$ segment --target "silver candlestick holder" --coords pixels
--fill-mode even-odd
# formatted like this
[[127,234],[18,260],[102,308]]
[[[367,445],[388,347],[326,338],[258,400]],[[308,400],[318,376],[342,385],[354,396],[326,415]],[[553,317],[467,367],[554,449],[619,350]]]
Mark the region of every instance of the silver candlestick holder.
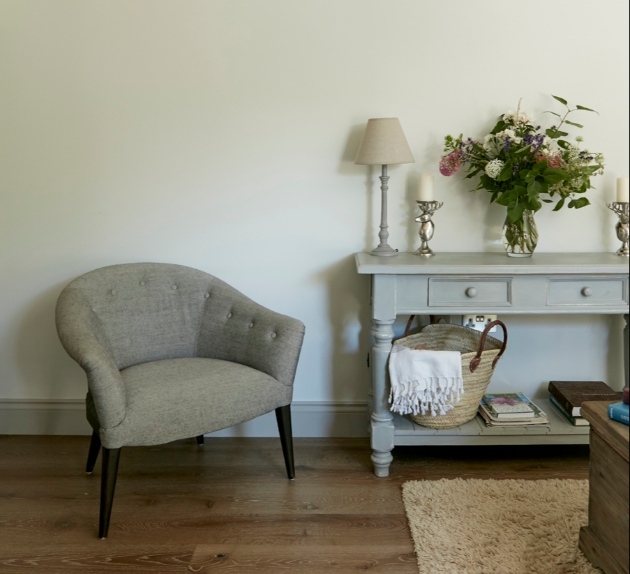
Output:
[[616,255],[629,257],[629,202],[615,202],[607,204],[609,209],[618,215],[619,219],[615,227],[617,236],[622,243],[622,245],[616,253]]
[[435,254],[428,245],[434,234],[435,226],[432,220],[432,215],[443,206],[443,202],[431,201],[416,201],[422,214],[414,219],[416,222],[420,223],[419,234],[422,242],[421,245],[415,253],[417,255],[428,258],[434,256]]

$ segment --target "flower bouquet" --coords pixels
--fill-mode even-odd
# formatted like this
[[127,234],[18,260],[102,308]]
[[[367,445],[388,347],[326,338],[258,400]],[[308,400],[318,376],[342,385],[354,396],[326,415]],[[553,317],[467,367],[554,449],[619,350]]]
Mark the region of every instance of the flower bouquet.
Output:
[[604,158],[602,154],[579,148],[584,139],[580,136],[575,137],[575,143],[568,140],[565,125],[580,128],[584,126],[567,119],[569,115],[577,111],[594,112],[594,110],[578,105],[572,110],[564,98],[552,97],[567,108],[562,115],[552,111],[546,112],[558,118],[559,122],[544,131],[541,126],[536,124],[532,115],[520,110],[520,102],[516,112],[510,111],[500,117],[492,131],[481,141],[469,138],[445,136],[445,154],[440,161],[440,172],[446,176],[452,176],[465,166],[468,172],[467,179],[480,175],[480,182],[472,191],[483,189],[491,193],[491,201],[507,207],[507,216],[503,231],[503,242],[509,256],[530,257],[536,246],[538,237],[533,214],[542,208],[542,203],[557,203],[552,211],[559,211],[565,204],[570,208],[578,209],[591,204],[584,195],[591,187],[591,177],[604,173]]

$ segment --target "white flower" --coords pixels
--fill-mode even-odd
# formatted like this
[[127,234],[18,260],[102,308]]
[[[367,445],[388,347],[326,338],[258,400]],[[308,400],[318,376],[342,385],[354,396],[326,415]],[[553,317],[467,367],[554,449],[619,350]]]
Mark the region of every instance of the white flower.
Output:
[[584,140],[585,139],[581,136],[576,136],[575,141],[579,142],[583,142]]
[[569,163],[570,163],[576,160],[579,156],[581,150],[580,150],[579,146],[569,143],[566,149],[567,151],[567,159]]
[[521,115],[521,123],[529,124],[533,124],[535,118],[533,114],[528,112],[522,112]]
[[491,160],[486,166],[485,169],[486,174],[493,179],[497,179],[502,170],[505,165],[503,161],[498,159]]
[[514,124],[533,124],[535,118],[532,113],[526,112],[520,112],[508,111],[503,117],[504,122],[510,122]]
[[496,134],[496,139],[500,141],[501,146],[502,148],[506,140],[510,140],[517,143],[521,143],[519,142],[523,140],[521,138],[517,137],[515,131],[511,129],[506,129]]
[[605,158],[604,154],[600,153],[598,153],[595,158],[597,163],[602,164],[605,162]]

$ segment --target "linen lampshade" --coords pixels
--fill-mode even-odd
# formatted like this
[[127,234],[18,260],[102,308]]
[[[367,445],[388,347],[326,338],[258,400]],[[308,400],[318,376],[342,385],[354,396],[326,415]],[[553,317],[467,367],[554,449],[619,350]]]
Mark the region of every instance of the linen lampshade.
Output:
[[368,120],[365,132],[354,163],[360,165],[388,165],[408,163],[416,163],[414,159],[398,118],[376,118]]

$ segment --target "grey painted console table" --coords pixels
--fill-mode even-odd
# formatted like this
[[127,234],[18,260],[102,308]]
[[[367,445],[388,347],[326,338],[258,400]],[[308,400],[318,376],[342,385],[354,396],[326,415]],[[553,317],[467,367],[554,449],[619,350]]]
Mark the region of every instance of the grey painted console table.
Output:
[[535,401],[550,417],[550,429],[487,428],[478,417],[455,429],[437,431],[416,425],[406,418],[390,413],[388,402],[389,391],[387,364],[393,337],[392,327],[397,315],[458,315],[474,313],[497,314],[620,314],[625,316],[624,336],[626,385],[628,380],[628,258],[606,253],[541,253],[529,258],[509,258],[503,253],[441,253],[430,259],[425,259],[410,253],[402,253],[394,257],[376,257],[366,253],[357,253],[356,260],[358,273],[371,275],[372,332],[374,340],[371,356],[372,386],[370,405],[372,459],[377,477],[387,477],[393,458],[391,452],[396,445],[565,444],[587,444],[589,428],[571,426],[545,401]]

